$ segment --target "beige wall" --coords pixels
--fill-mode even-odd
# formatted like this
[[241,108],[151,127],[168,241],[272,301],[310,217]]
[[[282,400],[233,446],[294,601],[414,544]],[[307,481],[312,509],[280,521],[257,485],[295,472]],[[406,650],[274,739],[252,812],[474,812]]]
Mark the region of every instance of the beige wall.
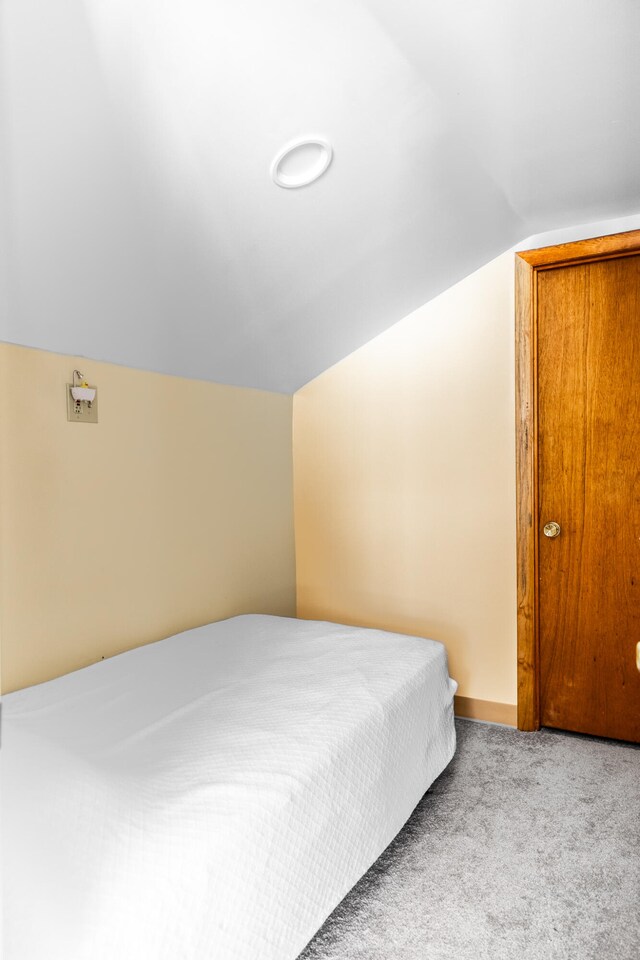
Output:
[[[159,375],[0,343],[0,626],[3,690],[8,691],[67,672],[129,648],[205,622],[249,611],[291,615],[296,611],[291,472],[291,397]],[[93,425],[66,421],[65,385],[77,365],[99,389],[99,424]]]
[[294,397],[294,489],[297,568],[298,616],[369,625],[431,637],[447,644],[451,673],[460,683],[460,695],[506,703],[516,703],[516,620],[513,295],[513,252],[509,252],[476,272],[302,388]]

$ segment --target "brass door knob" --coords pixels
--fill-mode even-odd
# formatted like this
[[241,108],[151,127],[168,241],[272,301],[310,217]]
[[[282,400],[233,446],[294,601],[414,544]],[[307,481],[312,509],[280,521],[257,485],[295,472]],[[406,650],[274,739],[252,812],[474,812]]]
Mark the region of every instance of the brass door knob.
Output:
[[544,535],[549,538],[554,538],[560,535],[561,531],[560,525],[556,522],[552,521],[545,524],[543,531]]

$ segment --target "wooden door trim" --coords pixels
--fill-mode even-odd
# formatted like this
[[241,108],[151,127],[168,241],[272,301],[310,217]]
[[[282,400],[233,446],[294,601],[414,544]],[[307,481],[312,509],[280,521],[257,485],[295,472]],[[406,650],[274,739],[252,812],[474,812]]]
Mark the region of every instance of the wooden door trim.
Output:
[[538,407],[537,384],[537,272],[541,270],[640,253],[640,229],[628,232],[541,248],[516,253],[515,271],[516,392],[517,616],[518,729],[535,730],[540,728],[538,588],[539,584],[537,520],[538,514]]

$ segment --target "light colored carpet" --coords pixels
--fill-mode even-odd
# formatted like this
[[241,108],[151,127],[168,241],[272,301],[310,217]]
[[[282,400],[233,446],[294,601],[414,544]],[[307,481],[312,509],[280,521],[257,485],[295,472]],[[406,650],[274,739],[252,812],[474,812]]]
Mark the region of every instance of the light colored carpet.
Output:
[[640,956],[640,750],[635,746],[549,731],[526,734],[508,728],[457,720],[458,751],[451,765],[427,793],[401,833],[336,910],[303,953],[300,960],[573,960],[638,960]]

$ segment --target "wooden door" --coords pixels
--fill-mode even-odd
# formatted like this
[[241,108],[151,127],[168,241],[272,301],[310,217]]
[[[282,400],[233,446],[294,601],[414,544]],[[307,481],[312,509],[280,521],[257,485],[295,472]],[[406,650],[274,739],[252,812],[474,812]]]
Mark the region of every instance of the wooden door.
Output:
[[[537,271],[538,553],[539,708],[541,725],[640,742],[640,675],[636,662],[636,646],[640,641],[640,255],[570,265]],[[559,524],[560,534],[547,537],[542,530],[550,521]]]

